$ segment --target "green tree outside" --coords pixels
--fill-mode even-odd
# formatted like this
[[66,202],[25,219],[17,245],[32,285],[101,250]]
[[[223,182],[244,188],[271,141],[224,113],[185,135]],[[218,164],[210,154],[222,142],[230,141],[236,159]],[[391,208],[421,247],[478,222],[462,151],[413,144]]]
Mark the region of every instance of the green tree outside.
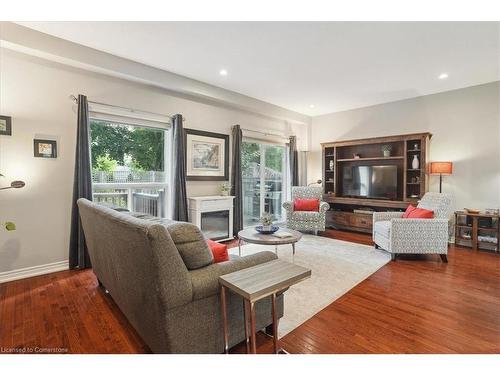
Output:
[[[242,145],[241,155],[242,165],[242,170],[246,172],[252,163],[260,164],[261,147],[258,143],[247,142],[243,142]],[[262,147],[265,148],[265,166],[277,172],[282,173],[283,171],[283,164],[284,148],[280,147],[263,145]]]
[[91,153],[93,169],[101,171],[114,171],[118,165],[123,166],[127,165],[133,170],[156,171],[164,171],[164,157],[165,135],[164,131],[151,128],[145,128],[119,124],[115,124],[103,121],[92,120],[90,123],[91,147]]

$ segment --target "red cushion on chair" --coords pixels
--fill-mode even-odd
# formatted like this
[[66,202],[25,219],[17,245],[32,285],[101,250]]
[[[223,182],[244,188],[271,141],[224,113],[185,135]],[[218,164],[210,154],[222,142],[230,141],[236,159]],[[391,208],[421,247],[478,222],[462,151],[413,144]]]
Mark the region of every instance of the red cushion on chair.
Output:
[[227,245],[215,242],[216,241],[211,240],[207,239],[209,240],[206,240],[207,244],[211,250],[213,255],[214,261],[214,263],[218,263],[222,262],[230,260],[229,259],[228,251],[227,249]]
[[319,210],[320,203],[319,199],[295,199],[294,204],[294,211],[314,211],[318,212]]
[[430,219],[434,218],[434,212],[431,210],[424,209],[415,207],[414,206],[410,204],[406,210],[402,217],[405,218],[413,218],[426,219]]

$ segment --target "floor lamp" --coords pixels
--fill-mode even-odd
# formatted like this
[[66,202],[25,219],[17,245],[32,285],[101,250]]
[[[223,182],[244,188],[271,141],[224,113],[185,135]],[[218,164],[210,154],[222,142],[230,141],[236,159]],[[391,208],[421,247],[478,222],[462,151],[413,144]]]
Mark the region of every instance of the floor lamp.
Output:
[[452,162],[431,162],[430,171],[432,175],[440,175],[439,192],[442,193],[442,176],[445,175],[450,175],[452,174],[453,164]]
[[24,187],[25,185],[26,184],[22,181],[14,181],[12,182],[11,182],[10,186],[2,187],[1,186],[0,190],[3,190],[15,188],[15,189]]

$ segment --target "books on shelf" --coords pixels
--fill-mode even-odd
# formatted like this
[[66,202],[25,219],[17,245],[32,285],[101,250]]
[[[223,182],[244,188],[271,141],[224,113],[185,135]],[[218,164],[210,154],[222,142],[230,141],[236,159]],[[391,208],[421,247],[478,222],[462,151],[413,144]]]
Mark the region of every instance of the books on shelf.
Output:
[[486,242],[494,244],[497,244],[498,240],[496,237],[490,236],[478,236],[478,241],[482,242]]

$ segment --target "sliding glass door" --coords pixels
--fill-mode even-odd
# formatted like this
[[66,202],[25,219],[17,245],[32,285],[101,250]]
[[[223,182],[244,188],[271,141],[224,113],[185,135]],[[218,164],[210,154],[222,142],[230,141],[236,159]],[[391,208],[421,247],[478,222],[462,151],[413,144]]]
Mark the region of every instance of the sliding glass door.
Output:
[[274,222],[283,220],[283,211],[282,204],[286,195],[286,149],[284,146],[262,143],[257,141],[245,140],[242,144],[242,171],[243,193],[243,205],[244,227],[254,225],[260,222],[260,218],[264,212],[270,213],[273,217]]

